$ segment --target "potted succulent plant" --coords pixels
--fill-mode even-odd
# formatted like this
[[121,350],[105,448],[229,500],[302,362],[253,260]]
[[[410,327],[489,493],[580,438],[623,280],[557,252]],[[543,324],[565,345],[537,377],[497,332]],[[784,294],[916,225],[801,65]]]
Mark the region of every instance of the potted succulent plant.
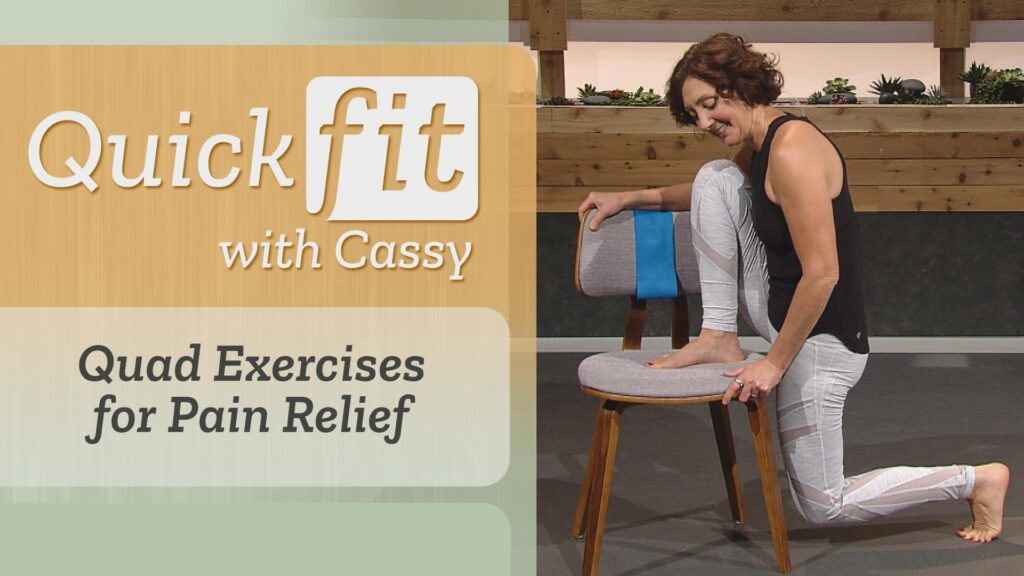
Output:
[[628,93],[623,90],[619,89],[614,89],[609,91],[602,93],[610,98],[615,104],[615,101],[620,101],[624,100],[628,97]]
[[935,105],[942,105],[951,103],[951,99],[945,89],[937,85],[932,85],[924,96],[922,104]]
[[997,104],[1004,103],[1003,96],[1003,84],[999,77],[999,72],[990,69],[983,77],[981,81],[973,87],[971,99],[971,104]]
[[991,68],[983,64],[979,65],[974,60],[968,70],[960,74],[960,80],[969,84],[969,95],[973,100],[975,87],[981,84],[985,81],[986,75],[991,72]]
[[974,86],[972,93],[971,103],[980,104],[1024,103],[1024,72],[1019,68],[1013,69],[991,70],[986,73],[982,81]]
[[817,104],[822,103],[823,95],[820,91],[815,91],[808,96],[807,100],[807,104]]
[[578,89],[578,100],[584,104],[593,105],[638,106],[664,106],[664,99],[652,89],[646,89],[641,86],[635,91],[627,91],[619,89],[604,91],[598,91],[594,85],[586,84]]
[[1019,68],[1007,69],[1001,70],[998,74],[998,80],[1003,84],[1002,93],[1002,98],[1007,101],[1015,103],[1020,103],[1024,102],[1024,72]]
[[838,77],[828,81],[823,89],[825,93],[825,101],[822,103],[835,104],[855,104],[857,101],[854,91],[857,87],[850,85],[848,79]]
[[898,99],[896,92],[900,89],[902,81],[902,77],[894,77],[886,78],[882,73],[880,79],[872,83],[870,92],[879,96],[878,100],[879,104],[892,104],[897,103]]
[[596,87],[590,84],[584,84],[584,86],[578,88],[578,98],[582,104],[596,105],[607,104],[611,103],[612,99],[605,94],[601,94],[597,92]]
[[631,105],[642,106],[662,106],[664,103],[662,96],[656,93],[651,89],[644,90],[644,87],[640,86],[636,92],[630,96]]

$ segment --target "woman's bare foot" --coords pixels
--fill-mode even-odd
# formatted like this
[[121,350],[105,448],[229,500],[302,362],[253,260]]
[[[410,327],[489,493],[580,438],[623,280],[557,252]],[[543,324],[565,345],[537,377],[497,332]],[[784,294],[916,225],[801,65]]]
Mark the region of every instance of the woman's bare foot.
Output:
[[703,329],[697,339],[690,342],[678,350],[651,360],[647,364],[648,368],[665,369],[680,368],[699,364],[737,362],[743,360],[744,356],[736,333]]
[[1003,463],[992,463],[975,467],[976,476],[973,494],[968,500],[971,507],[972,519],[972,524],[956,532],[963,539],[981,543],[987,543],[996,538],[1001,532],[1004,500],[1008,487],[1010,476],[1009,469]]

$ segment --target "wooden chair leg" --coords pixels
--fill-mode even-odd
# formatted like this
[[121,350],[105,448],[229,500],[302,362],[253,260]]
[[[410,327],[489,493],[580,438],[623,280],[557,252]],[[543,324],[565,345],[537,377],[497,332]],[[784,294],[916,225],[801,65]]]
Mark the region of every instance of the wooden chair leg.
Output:
[[736,457],[728,408],[719,401],[713,401],[708,404],[714,429],[723,473],[730,505],[733,522],[743,523],[745,519],[741,482]]
[[781,496],[776,474],[768,413],[763,398],[759,397],[746,403],[755,446],[758,464],[777,563],[777,570],[782,573],[788,573],[791,569],[787,534]]
[[603,400],[598,411],[589,455],[580,489],[580,494],[572,528],[571,536],[575,539],[581,538],[584,533],[584,527],[586,523],[588,506],[594,478],[594,470],[595,464],[599,457],[599,446],[601,442],[602,426],[602,415],[604,404]]
[[588,506],[586,535],[582,571],[583,576],[597,576],[598,567],[615,459],[621,414],[624,406],[616,402],[606,401],[602,406],[600,414],[602,434],[598,454],[599,458],[595,459],[593,487],[590,496]]

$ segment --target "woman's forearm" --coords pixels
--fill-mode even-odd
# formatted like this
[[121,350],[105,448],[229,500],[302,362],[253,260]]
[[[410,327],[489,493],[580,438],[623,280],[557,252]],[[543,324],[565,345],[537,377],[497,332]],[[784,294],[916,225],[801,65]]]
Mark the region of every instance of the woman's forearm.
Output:
[[690,201],[692,189],[692,182],[687,182],[664,187],[639,190],[629,191],[625,209],[638,209],[684,211],[690,209]]
[[804,275],[798,283],[789,309],[778,337],[772,345],[767,354],[768,359],[783,371],[787,370],[823,312],[838,278],[829,276],[812,276]]

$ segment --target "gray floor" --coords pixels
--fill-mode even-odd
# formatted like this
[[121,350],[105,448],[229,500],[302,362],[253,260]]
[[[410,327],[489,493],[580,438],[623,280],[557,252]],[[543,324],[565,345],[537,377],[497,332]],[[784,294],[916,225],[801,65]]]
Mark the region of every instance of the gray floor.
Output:
[[[892,464],[919,465],[1004,461],[1013,473],[1002,538],[987,546],[958,540],[953,531],[970,520],[964,502],[933,503],[867,524],[821,528],[801,520],[784,492],[792,561],[795,575],[1024,575],[1024,354],[874,354],[861,381],[850,394],[845,410],[845,465],[850,474]],[[774,560],[745,410],[736,404],[731,412],[748,518],[746,525],[732,525],[707,409],[700,407],[636,407],[624,413],[600,568],[601,575],[774,574]],[[538,574],[544,576],[579,575],[583,545],[568,536],[598,404],[577,389],[576,366],[585,354],[540,354],[538,362]]]

